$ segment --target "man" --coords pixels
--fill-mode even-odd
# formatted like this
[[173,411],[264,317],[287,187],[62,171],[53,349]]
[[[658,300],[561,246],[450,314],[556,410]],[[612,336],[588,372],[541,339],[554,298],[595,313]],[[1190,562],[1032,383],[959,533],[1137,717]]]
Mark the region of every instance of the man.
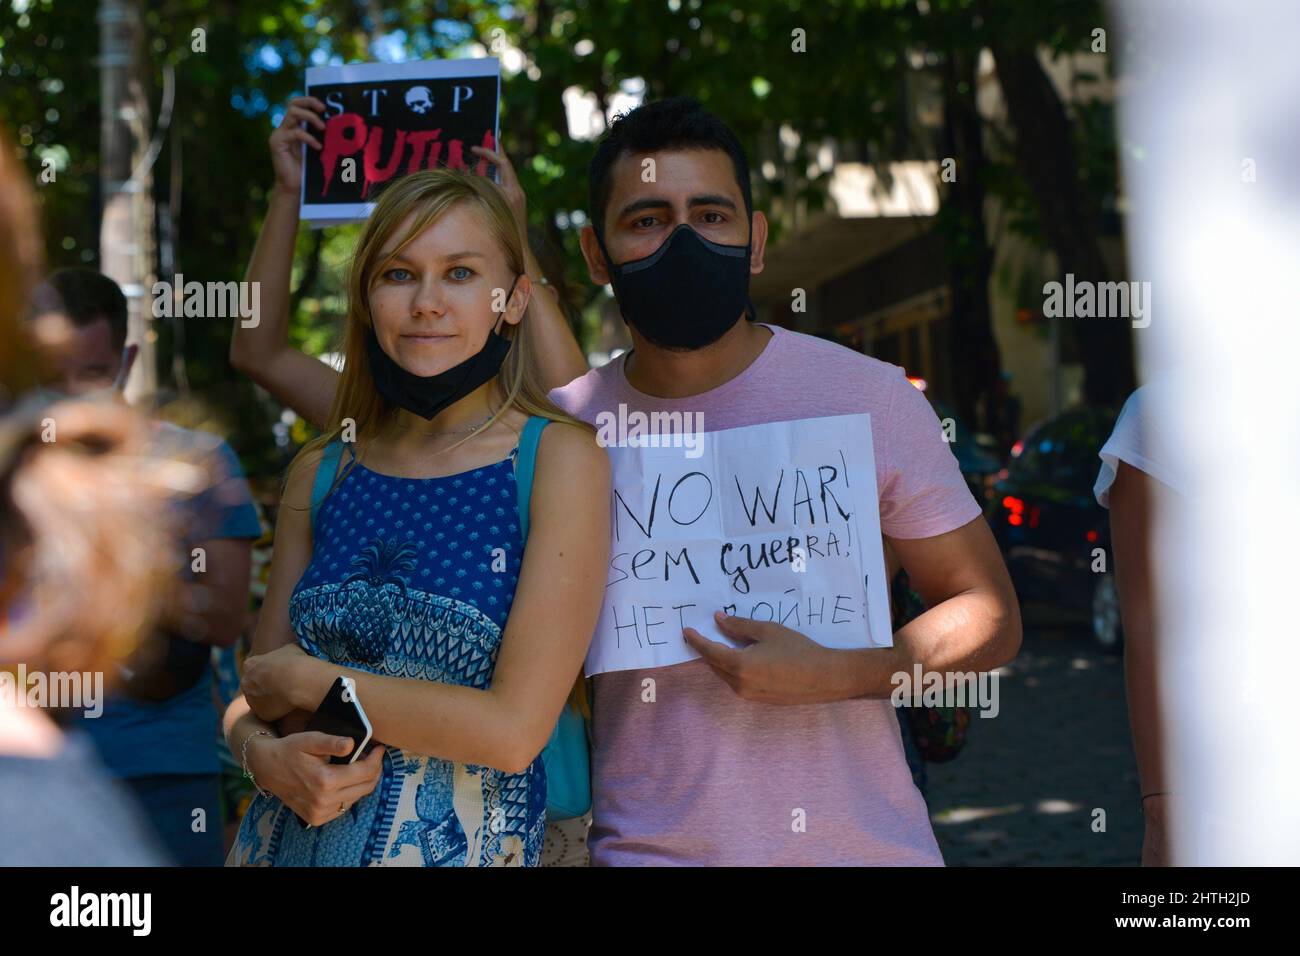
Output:
[[[186,865],[219,865],[223,855],[218,799],[217,716],[211,689],[210,647],[227,647],[238,639],[247,605],[252,541],[260,535],[260,525],[236,456],[225,441],[158,421],[154,426],[157,455],[203,464],[209,476],[205,489],[184,502],[180,516],[185,572],[164,608],[160,633],[145,650],[152,653],[132,660],[123,692],[109,699],[98,717],[86,716],[82,724],[111,772],[130,786],[174,861]],[[127,305],[119,286],[101,273],[78,269],[54,272],[34,295],[33,322],[61,326],[57,390],[80,397],[114,395],[128,372],[135,351],[126,349]]]
[[[589,171],[591,225],[583,229],[581,245],[593,282],[612,283],[633,341],[632,351],[551,394],[559,405],[589,421],[610,410],[702,412],[708,431],[834,415],[871,413],[882,530],[930,610],[897,632],[891,649],[830,650],[779,624],[728,618],[720,628],[746,645],[738,650],[687,629],[685,637],[702,659],[669,668],[601,674],[595,678],[592,864],[941,864],[922,798],[912,784],[888,696],[892,676],[920,664],[926,673],[988,670],[1014,657],[1021,637],[1017,603],[995,543],[943,439],[936,415],[899,369],[819,339],[742,320],[748,303],[748,276],[762,271],[767,232],[765,216],[752,210],[747,162],[734,133],[692,100],[679,98],[644,105],[614,123],[599,145]],[[655,679],[657,704],[641,701],[644,678]]]
[[[729,619],[719,626],[747,646],[737,650],[687,629],[683,636],[702,658],[667,668],[606,673],[595,677],[591,858],[594,865],[943,864],[922,799],[911,780],[889,696],[895,673],[989,670],[1014,657],[1022,637],[1017,602],[996,545],[943,440],[936,415],[898,368],[808,336],[745,321],[749,275],[761,272],[768,224],[752,207],[747,162],[734,133],[691,99],[677,98],[643,105],[615,122],[599,144],[590,168],[591,224],[580,239],[592,282],[612,285],[635,345],[631,352],[551,393],[553,401],[589,422],[625,403],[629,411],[702,411],[708,430],[865,412],[871,413],[882,530],[930,609],[898,632],[890,649],[829,650],[778,624]],[[260,379],[294,406],[321,407],[329,396],[303,395],[293,380],[273,381],[264,369]],[[654,703],[643,700],[644,679],[656,681]]]

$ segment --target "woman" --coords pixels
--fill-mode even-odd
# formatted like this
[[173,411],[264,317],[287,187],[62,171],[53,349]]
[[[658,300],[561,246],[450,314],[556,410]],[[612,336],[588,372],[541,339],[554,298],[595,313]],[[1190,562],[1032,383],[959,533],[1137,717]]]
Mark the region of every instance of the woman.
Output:
[[[317,428],[325,429],[338,390],[339,374],[335,369],[289,345],[290,281],[299,222],[304,150],[319,151],[325,104],[315,97],[300,97],[290,100],[279,127],[270,135],[269,144],[275,180],[246,279],[259,284],[261,309],[258,323],[233,323],[230,362]],[[547,244],[528,236],[526,198],[512,165],[505,153],[476,146],[471,150],[498,170],[500,188],[520,230],[533,294],[529,301],[529,319],[542,382],[548,389],[562,385],[587,372],[586,360],[571,331],[575,313],[564,287],[562,263]],[[548,827],[543,866],[587,866],[586,840],[591,814],[552,816],[548,808]]]
[[[276,532],[274,562],[240,698],[227,714],[228,741],[263,790],[244,818],[233,855],[240,863],[293,865],[537,865],[545,828],[545,781],[539,757],[574,683],[598,616],[608,555],[608,511],[588,507],[609,493],[609,461],[590,430],[546,401],[528,315],[529,283],[518,226],[499,190],[481,177],[428,169],[387,186],[364,228],[351,269],[342,373],[326,436],[306,448],[290,468]],[[301,731],[304,721],[340,675],[351,676],[380,746],[350,765],[330,765],[327,757],[351,752],[351,740]],[[526,555],[520,533],[514,456],[529,415],[550,419],[537,448]],[[346,445],[329,494],[311,519],[316,469],[332,442]]]

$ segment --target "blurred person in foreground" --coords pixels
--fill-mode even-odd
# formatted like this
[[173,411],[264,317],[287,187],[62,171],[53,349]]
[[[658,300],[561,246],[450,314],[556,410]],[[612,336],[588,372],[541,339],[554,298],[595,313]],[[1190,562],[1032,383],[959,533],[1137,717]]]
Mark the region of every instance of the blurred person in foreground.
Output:
[[[262,532],[237,456],[220,437],[152,420],[147,433],[148,450],[160,460],[193,463],[204,475],[201,491],[176,502],[176,528],[185,563],[178,580],[166,592],[157,624],[123,674],[120,691],[105,703],[102,714],[86,714],[83,724],[112,773],[129,785],[172,857],[182,865],[219,865],[223,857],[218,757],[214,743],[220,721],[213,697],[212,647],[230,647],[240,636],[248,601],[252,543]],[[125,347],[128,303],[113,279],[87,269],[64,269],[51,274],[34,292],[31,313],[38,327],[58,322],[67,332],[55,362],[55,387],[68,396],[117,400],[135,354]]]
[[40,272],[40,236],[28,179],[0,130],[0,865],[160,865],[168,862],[129,797],[103,771],[90,745],[75,728],[60,726],[65,713],[44,710],[17,681],[18,674],[112,674],[113,661],[127,654],[155,615],[161,595],[160,562],[168,550],[162,508],[168,491],[159,479],[177,479],[178,471],[152,468],[139,454],[144,432],[139,421],[125,408],[93,403],[53,403],[39,393],[43,354],[19,318],[26,307],[30,277]]

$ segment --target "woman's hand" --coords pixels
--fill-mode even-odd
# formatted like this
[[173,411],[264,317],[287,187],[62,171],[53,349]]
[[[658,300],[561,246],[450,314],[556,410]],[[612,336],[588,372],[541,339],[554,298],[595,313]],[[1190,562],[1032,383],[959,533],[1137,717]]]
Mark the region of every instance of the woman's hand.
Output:
[[258,785],[275,796],[312,826],[318,826],[338,818],[350,807],[373,791],[382,770],[385,747],[376,743],[372,751],[351,764],[329,764],[330,756],[347,756],[355,744],[350,738],[314,732],[303,732],[280,738],[256,736],[250,740],[247,749],[247,759]]
[[481,146],[471,146],[471,151],[498,167],[500,182],[496,184],[503,193],[514,216],[522,237],[527,247],[527,228],[526,197],[512,164],[503,151],[494,151]]
[[303,127],[304,123],[323,131],[326,124],[319,114],[323,113],[326,107],[322,101],[314,97],[296,97],[291,99],[279,127],[270,135],[269,143],[276,179],[275,190],[297,196],[301,193],[303,158],[300,145],[304,143],[319,151],[322,147],[320,142]]
[[272,722],[301,707],[296,693],[303,685],[304,672],[309,668],[321,664],[318,660],[305,653],[299,645],[291,643],[278,648],[270,653],[252,656],[245,660],[241,684],[242,690],[253,713],[263,721]]

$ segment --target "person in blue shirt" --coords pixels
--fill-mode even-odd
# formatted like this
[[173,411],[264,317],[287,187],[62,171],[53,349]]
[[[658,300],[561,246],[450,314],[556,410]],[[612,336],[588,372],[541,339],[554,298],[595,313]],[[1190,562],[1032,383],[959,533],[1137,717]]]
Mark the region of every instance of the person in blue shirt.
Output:
[[[223,856],[219,795],[219,762],[213,742],[219,726],[212,690],[211,647],[228,647],[238,639],[247,607],[252,543],[262,530],[236,455],[221,438],[161,422],[154,423],[152,450],[160,458],[202,464],[208,477],[203,489],[180,503],[177,517],[186,564],[165,605],[158,631],[120,676],[119,692],[107,700],[100,716],[85,716],[80,720],[108,769],[134,791],[144,812],[174,860],[181,865],[220,865]],[[59,357],[59,391],[82,397],[114,395],[134,356],[124,348],[128,309],[122,292],[109,277],[89,270],[71,269],[52,273],[34,294],[33,320],[62,316],[69,326],[69,338]]]

